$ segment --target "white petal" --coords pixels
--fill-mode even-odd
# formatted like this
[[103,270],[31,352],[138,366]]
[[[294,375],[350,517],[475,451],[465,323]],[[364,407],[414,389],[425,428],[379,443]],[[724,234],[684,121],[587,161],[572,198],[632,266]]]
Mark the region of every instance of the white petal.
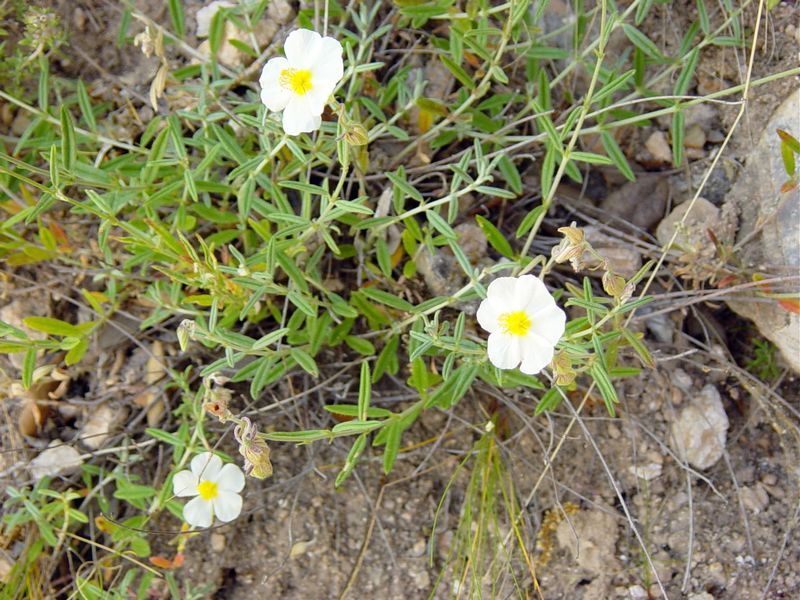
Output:
[[287,135],[299,135],[300,133],[316,131],[321,126],[321,115],[311,111],[307,103],[298,98],[288,104],[283,113],[283,126],[284,130]]
[[550,344],[554,346],[560,340],[563,335],[565,330],[566,314],[553,301],[530,315],[532,323],[532,332],[540,336]]
[[297,99],[305,103],[307,110],[312,114],[321,115],[333,91],[334,86],[328,84],[320,85],[316,82],[312,80],[312,89],[301,98]]
[[500,326],[499,319],[501,312],[492,301],[487,298],[481,302],[476,315],[479,325],[485,330],[490,333],[493,333],[498,330]]
[[511,310],[510,304],[514,296],[516,285],[516,278],[510,277],[499,277],[491,282],[487,288],[487,296],[497,308],[507,312]]
[[222,467],[222,460],[217,456],[209,452],[204,452],[194,457],[191,462],[191,472],[200,480],[204,479],[214,481]]
[[213,521],[213,512],[211,502],[207,502],[198,496],[190,501],[184,506],[183,513],[184,520],[190,525],[203,528],[210,527]]
[[282,58],[274,58],[269,60],[262,71],[259,81],[261,89],[261,100],[270,111],[280,111],[284,109],[293,96],[292,92],[281,86],[279,81],[281,72],[289,67],[288,59]]
[[231,492],[220,491],[216,498],[212,500],[215,514],[220,521],[227,522],[231,521],[238,517],[241,511],[242,505],[242,500],[241,495]]
[[218,486],[220,493],[224,492],[240,492],[243,488],[245,484],[245,478],[241,469],[236,464],[226,464],[220,471],[215,480]]
[[333,38],[329,37],[323,37],[318,45],[318,53],[314,58],[311,68],[314,82],[324,82],[334,88],[343,76],[344,71],[343,66],[343,49],[341,44]]
[[198,484],[198,479],[190,470],[183,470],[176,474],[173,479],[173,489],[175,496],[181,497],[194,496],[198,494],[197,488]]
[[539,278],[532,275],[525,275],[517,279],[514,294],[513,304],[516,310],[524,310],[529,314],[533,313],[539,307],[553,301],[552,297],[545,285]]
[[521,359],[520,344],[520,338],[516,336],[507,335],[496,332],[489,335],[487,353],[492,364],[501,369],[513,369],[519,364]]
[[521,344],[521,353],[522,363],[519,369],[524,373],[533,375],[538,373],[549,364],[553,357],[554,351],[554,346],[550,344],[543,338],[535,334],[531,334],[522,339]]
[[319,52],[319,44],[322,37],[316,32],[305,29],[297,29],[289,34],[284,45],[284,51],[291,67],[297,69],[310,69],[314,60],[317,56]]

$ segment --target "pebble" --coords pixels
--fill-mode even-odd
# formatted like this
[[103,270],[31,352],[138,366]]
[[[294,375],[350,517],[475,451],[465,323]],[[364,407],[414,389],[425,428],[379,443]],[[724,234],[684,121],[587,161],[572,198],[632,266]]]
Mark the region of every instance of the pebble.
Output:
[[698,593],[693,593],[688,596],[688,600],[715,600],[715,597],[711,594],[707,592],[702,592]]
[[633,600],[644,600],[648,598],[648,592],[640,585],[635,585],[627,588],[628,597]]
[[426,551],[427,543],[425,539],[421,538],[413,545],[411,549],[409,555],[415,557],[419,557],[424,555]]
[[757,515],[766,509],[769,503],[769,497],[766,489],[760,482],[753,486],[740,488],[740,495],[743,505],[751,512]]
[[684,142],[685,146],[691,148],[702,149],[706,142],[706,134],[700,125],[694,124],[687,129],[685,133]]
[[70,474],[78,469],[83,462],[82,458],[75,448],[66,444],[60,440],[56,439],[51,442],[49,447],[43,451],[30,462],[29,469],[34,479],[38,480],[46,476],[53,476]]
[[680,414],[677,420],[673,423],[671,444],[674,450],[696,468],[706,469],[714,465],[722,457],[725,447],[729,422],[716,387],[708,383],[702,390]]
[[652,480],[658,477],[662,474],[662,465],[659,463],[652,462],[640,465],[632,465],[628,467],[628,470],[635,476],[646,481]]
[[676,368],[671,373],[671,382],[678,388],[685,393],[689,393],[693,386],[693,381],[690,375],[680,368]]
[[645,146],[652,156],[658,161],[664,163],[672,163],[672,150],[666,135],[663,131],[654,131],[645,142]]
[[216,553],[221,553],[225,549],[226,543],[226,539],[224,535],[219,533],[212,533],[210,541],[212,551]]

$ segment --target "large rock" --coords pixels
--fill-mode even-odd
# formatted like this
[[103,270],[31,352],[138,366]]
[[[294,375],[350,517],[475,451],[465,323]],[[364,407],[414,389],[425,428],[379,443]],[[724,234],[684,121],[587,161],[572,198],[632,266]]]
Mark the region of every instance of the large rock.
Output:
[[[740,218],[737,243],[742,245],[740,256],[749,271],[780,276],[800,274],[800,189],[796,188],[788,193],[782,193],[780,189],[787,178],[781,157],[780,142],[776,130],[784,129],[800,140],[800,88],[785,100],[762,129],[763,133],[746,161],[746,165],[726,199],[738,208]],[[765,301],[750,294],[739,295],[727,303],[737,313],[754,321],[760,332],[780,349],[787,362],[795,371],[800,372],[800,315],[787,310],[775,301]],[[796,292],[800,286],[795,282],[791,287]],[[787,291],[787,285],[781,289]]]
[[690,405],[684,408],[672,426],[672,445],[677,454],[697,469],[706,469],[714,465],[722,456],[724,452],[729,422],[718,392],[714,386],[709,384],[704,387],[699,395],[693,399]]

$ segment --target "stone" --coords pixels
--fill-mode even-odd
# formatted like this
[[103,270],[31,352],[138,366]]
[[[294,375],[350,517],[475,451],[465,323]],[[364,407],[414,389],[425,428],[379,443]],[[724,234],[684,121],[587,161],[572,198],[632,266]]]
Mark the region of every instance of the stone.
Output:
[[54,476],[71,474],[81,467],[83,461],[81,456],[75,448],[57,439],[51,442],[50,445],[31,461],[29,468],[31,474],[37,481],[42,478],[48,476]]
[[702,390],[680,414],[672,426],[672,434],[671,445],[678,455],[696,468],[703,470],[711,467],[722,457],[725,447],[729,422],[716,387],[708,383]]
[[706,142],[706,134],[700,125],[695,124],[685,130],[684,145],[689,148],[702,149]]
[[196,23],[196,37],[207,37],[209,34],[209,29],[211,21],[218,11],[224,8],[230,8],[236,6],[233,2],[222,0],[216,0],[199,9],[195,15]]
[[[796,275],[800,269],[800,186],[788,192],[781,192],[781,187],[787,179],[780,152],[780,141],[775,131],[781,128],[800,140],[800,89],[796,89],[775,111],[766,125],[757,129],[763,132],[746,162],[745,167],[727,196],[727,201],[737,208],[740,216],[736,242],[743,248],[737,257],[749,271],[775,275]],[[761,333],[778,347],[786,361],[796,372],[800,373],[800,315],[773,301],[756,298],[753,291],[739,293],[727,301],[730,308],[740,315],[753,321]],[[799,285],[795,283],[772,291],[797,292]]]
[[127,411],[121,407],[116,409],[107,403],[102,404],[93,408],[81,429],[80,438],[83,445],[90,449],[95,450],[104,446],[114,428],[122,422],[127,414]]
[[[642,254],[628,243],[603,233],[598,227],[588,226],[583,229],[585,239],[599,254],[605,258],[611,271],[627,279],[636,274],[642,265]],[[582,261],[590,270],[599,267],[599,261],[591,254],[587,252],[582,256]]]
[[699,197],[694,203],[686,202],[678,206],[660,222],[656,229],[656,237],[659,243],[665,247],[669,245],[677,228],[678,233],[673,242],[671,247],[684,252],[706,255],[710,248],[711,254],[707,257],[712,258],[715,250],[708,234],[709,229],[713,230],[720,240],[718,231],[721,220],[721,209],[704,198]]
[[766,488],[760,482],[753,486],[740,488],[740,496],[744,507],[755,514],[759,514],[765,510],[770,502]]
[[[656,175],[639,175],[635,181],[629,182],[612,192],[601,202],[600,209],[612,215],[643,230],[648,230],[659,222],[664,216],[668,198],[670,193],[668,180],[664,176]],[[617,220],[609,220],[610,224],[614,225]]]
[[636,465],[629,465],[628,470],[635,476],[646,481],[652,480],[658,477],[662,474],[662,464],[655,462],[651,462],[646,464]]
[[654,131],[645,142],[645,147],[656,160],[663,163],[672,163],[672,152],[671,147],[666,135],[663,131]]
[[581,511],[560,522],[556,531],[558,546],[571,552],[579,567],[589,574],[598,576],[621,568],[615,555],[615,549],[618,536],[618,529],[617,522],[614,516],[605,511],[595,509]]

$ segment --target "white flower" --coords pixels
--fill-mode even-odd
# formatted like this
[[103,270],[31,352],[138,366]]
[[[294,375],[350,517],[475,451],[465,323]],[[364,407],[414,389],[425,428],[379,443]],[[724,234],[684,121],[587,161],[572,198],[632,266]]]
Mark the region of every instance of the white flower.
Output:
[[338,41],[330,37],[322,37],[316,32],[305,29],[298,29],[289,34],[284,47],[286,58],[273,58],[267,62],[260,77],[261,100],[270,111],[283,111],[283,128],[286,134],[295,135],[320,129],[321,116],[328,99],[343,76],[343,48]]
[[205,452],[194,457],[191,462],[191,469],[178,472],[173,479],[174,494],[179,497],[196,496],[185,505],[183,512],[184,519],[188,524],[198,527],[208,527],[212,525],[214,514],[220,521],[228,522],[238,517],[242,507],[242,499],[239,493],[244,488],[245,478],[241,469],[236,464],[227,464],[223,466],[222,461],[219,457],[209,452]]
[[197,25],[196,30],[196,37],[208,37],[210,24],[214,16],[220,9],[234,7],[235,3],[224,0],[215,0],[198,10],[195,16]]
[[519,278],[509,277],[500,277],[491,282],[487,290],[487,298],[483,300],[477,312],[477,319],[482,328],[490,333],[488,341],[488,358],[499,369],[513,369],[521,364],[520,369],[525,374],[536,374],[549,364],[553,357],[555,346],[565,331],[566,315],[557,305],[542,281],[533,275],[525,275]]

